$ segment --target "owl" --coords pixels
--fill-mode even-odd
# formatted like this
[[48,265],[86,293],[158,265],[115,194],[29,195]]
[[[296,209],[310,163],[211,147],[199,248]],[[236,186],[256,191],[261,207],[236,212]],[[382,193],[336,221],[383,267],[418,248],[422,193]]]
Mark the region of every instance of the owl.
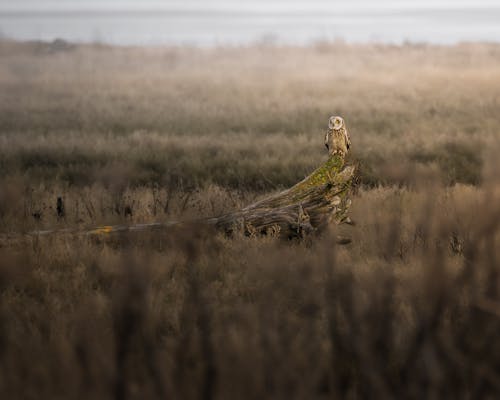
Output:
[[330,156],[339,155],[344,158],[349,149],[351,144],[347,128],[344,121],[341,117],[337,116],[333,116],[329,118],[328,129],[325,136],[325,145],[328,151]]

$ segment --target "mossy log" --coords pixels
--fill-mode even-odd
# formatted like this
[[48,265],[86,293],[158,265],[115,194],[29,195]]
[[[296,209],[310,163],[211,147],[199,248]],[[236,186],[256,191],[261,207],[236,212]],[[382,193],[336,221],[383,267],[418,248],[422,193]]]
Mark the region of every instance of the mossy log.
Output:
[[[307,177],[292,187],[286,190],[256,202],[242,209],[216,217],[188,222],[192,226],[197,224],[208,224],[229,235],[239,232],[249,236],[268,235],[286,238],[303,238],[310,234],[319,232],[330,223],[341,223],[347,220],[347,212],[351,202],[348,197],[355,171],[355,167],[345,165],[344,159],[345,153],[337,151],[330,151],[329,159]],[[90,234],[107,234],[115,232],[134,231],[170,228],[168,227],[183,225],[183,222],[170,222],[135,225],[131,226],[103,226],[88,232]]]
[[241,231],[250,236],[261,234],[283,236],[288,238],[301,237],[311,233],[320,231],[330,222],[340,223],[346,220],[350,201],[348,197],[349,191],[354,174],[354,166],[344,166],[344,160],[342,156],[336,154],[331,157],[322,165],[306,178],[289,189],[250,205],[240,210],[218,217],[209,219],[208,222],[218,229],[230,234],[236,231]]

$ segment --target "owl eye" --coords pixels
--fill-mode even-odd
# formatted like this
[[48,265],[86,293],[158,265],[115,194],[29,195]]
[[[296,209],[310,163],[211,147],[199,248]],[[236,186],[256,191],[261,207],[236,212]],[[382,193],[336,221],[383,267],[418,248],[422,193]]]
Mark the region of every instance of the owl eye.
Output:
[[334,120],[334,129],[340,129],[342,126],[342,119],[338,117]]
[[328,124],[329,128],[329,129],[333,129],[334,125],[335,125],[335,121],[334,117],[331,117],[329,120]]

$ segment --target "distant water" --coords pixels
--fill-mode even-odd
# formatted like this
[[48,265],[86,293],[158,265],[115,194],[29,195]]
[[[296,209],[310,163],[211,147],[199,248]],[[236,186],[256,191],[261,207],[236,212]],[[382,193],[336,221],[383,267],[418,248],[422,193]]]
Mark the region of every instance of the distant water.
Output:
[[342,39],[348,42],[381,42],[400,43],[406,41],[450,44],[462,41],[485,41],[500,42],[500,1],[459,1],[452,2],[398,1],[372,2],[351,0],[340,6],[338,1],[275,0],[250,2],[208,1],[120,2],[116,1],[58,2],[41,0],[37,2],[0,0],[0,36],[23,40],[53,40],[57,38],[79,42],[101,42],[124,45],[169,44],[186,44],[203,46],[247,44],[260,41],[276,43],[305,44],[317,41]]

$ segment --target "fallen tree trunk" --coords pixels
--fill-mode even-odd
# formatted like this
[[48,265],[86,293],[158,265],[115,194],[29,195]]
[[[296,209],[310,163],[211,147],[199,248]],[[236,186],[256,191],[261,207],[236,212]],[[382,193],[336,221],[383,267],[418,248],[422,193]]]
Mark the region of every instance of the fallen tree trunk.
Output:
[[309,176],[289,189],[250,205],[240,210],[207,220],[218,229],[230,234],[236,231],[242,231],[247,235],[253,236],[260,234],[282,236],[289,238],[297,237],[301,238],[308,234],[321,231],[330,222],[341,223],[345,221],[350,203],[348,196],[355,170],[353,166],[344,166],[344,157],[336,153]]

